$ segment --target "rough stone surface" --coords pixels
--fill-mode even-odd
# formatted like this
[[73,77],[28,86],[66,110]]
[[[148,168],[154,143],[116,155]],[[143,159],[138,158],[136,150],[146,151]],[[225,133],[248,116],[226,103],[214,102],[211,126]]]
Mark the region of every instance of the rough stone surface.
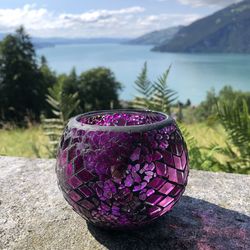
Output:
[[186,192],[172,212],[164,216],[149,226],[135,231],[105,231],[88,224],[72,210],[62,196],[56,184],[56,177],[54,171],[55,161],[53,160],[0,157],[0,249],[120,249],[250,249],[250,176],[220,173],[214,173],[198,171],[191,171]]

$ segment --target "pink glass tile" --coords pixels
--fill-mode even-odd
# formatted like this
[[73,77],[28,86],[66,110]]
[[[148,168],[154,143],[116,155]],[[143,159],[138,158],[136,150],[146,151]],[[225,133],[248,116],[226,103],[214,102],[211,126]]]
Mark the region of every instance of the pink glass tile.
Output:
[[175,187],[175,185],[168,182],[162,186],[160,190],[159,188],[159,192],[164,193],[162,194],[168,195]]
[[173,200],[174,202],[174,198],[168,197],[164,198],[161,202],[158,203],[159,206],[165,207],[169,205]]

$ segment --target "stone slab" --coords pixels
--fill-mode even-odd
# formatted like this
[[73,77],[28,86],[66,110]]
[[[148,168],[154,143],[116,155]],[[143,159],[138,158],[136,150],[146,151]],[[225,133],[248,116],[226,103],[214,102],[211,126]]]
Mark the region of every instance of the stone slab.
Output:
[[0,249],[64,249],[68,250],[75,249],[154,249],[226,249],[250,249],[250,176],[233,174],[207,172],[191,170],[188,185],[185,194],[171,212],[161,218],[151,225],[136,231],[106,231],[88,224],[72,210],[63,198],[57,186],[54,169],[55,161],[43,159],[32,159],[8,157],[0,157]]

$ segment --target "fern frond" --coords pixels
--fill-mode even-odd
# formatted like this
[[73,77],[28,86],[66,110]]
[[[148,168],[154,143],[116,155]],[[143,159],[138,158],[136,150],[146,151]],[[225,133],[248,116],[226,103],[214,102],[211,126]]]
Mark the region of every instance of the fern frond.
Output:
[[221,103],[217,105],[218,116],[220,120],[228,135],[229,143],[224,148],[220,149],[221,153],[228,157],[227,164],[234,172],[245,173],[250,170],[250,116],[247,104],[244,98],[239,106],[239,100],[235,99],[232,104],[226,103]]
[[173,102],[177,99],[176,94],[176,92],[172,90],[168,87],[167,80],[170,72],[171,66],[171,64],[168,69],[164,72],[162,76],[158,77],[157,81],[154,81],[153,85],[154,91],[153,100],[152,102],[155,109],[166,113],[170,113],[170,107]]
[[150,97],[152,90],[152,86],[151,82],[148,78],[147,69],[147,62],[145,62],[141,72],[137,78],[135,82],[135,88],[138,92],[138,93],[142,95],[142,97],[146,98],[146,99],[150,98]]
[[51,105],[52,111],[55,116],[55,118],[46,119],[42,119],[42,123],[44,132],[47,137],[48,135],[49,141],[49,146],[47,146],[48,152],[49,150],[50,157],[55,157],[57,150],[58,145],[64,127],[70,117],[75,110],[79,107],[80,101],[78,98],[78,93],[71,94],[67,95],[62,92],[63,85],[61,81],[59,81],[51,88],[49,88],[49,94],[47,97],[47,102]]

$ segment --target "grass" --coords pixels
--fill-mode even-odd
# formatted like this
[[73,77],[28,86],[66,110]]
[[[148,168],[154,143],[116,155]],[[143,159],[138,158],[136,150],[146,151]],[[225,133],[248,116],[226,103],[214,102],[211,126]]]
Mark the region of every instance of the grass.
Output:
[[[185,126],[189,132],[197,141],[199,147],[207,147],[211,146],[211,144],[223,147],[226,146],[226,142],[227,138],[226,132],[220,124],[215,124],[212,126],[205,123],[196,123],[192,124],[185,124]],[[226,163],[227,159],[225,156],[219,153],[214,152],[213,155],[220,163],[224,165]],[[219,170],[214,170],[217,171]]]
[[41,126],[35,126],[27,129],[16,128],[11,130],[0,130],[0,155],[5,156],[16,156],[33,158],[37,157],[46,158],[48,157],[48,153],[46,147],[48,143],[48,139],[43,133]]
[[[48,139],[43,133],[41,126],[34,126],[27,129],[22,129],[18,128],[10,130],[0,130],[0,155],[13,156],[29,157],[33,158],[37,157],[44,158],[48,158],[49,156],[48,150],[46,149],[46,145],[48,145]],[[209,126],[204,123],[197,123],[193,124],[189,124],[185,125],[190,133],[198,142],[199,146],[208,146],[212,143],[222,146],[224,146],[226,138],[225,133],[223,129],[220,125]]]
[[193,124],[185,124],[185,126],[188,130],[191,135],[198,141],[199,146],[206,147],[210,145],[211,144],[216,144],[220,146],[225,146],[226,136],[226,134],[222,126],[218,124],[211,126],[208,125],[204,123],[197,123]]

